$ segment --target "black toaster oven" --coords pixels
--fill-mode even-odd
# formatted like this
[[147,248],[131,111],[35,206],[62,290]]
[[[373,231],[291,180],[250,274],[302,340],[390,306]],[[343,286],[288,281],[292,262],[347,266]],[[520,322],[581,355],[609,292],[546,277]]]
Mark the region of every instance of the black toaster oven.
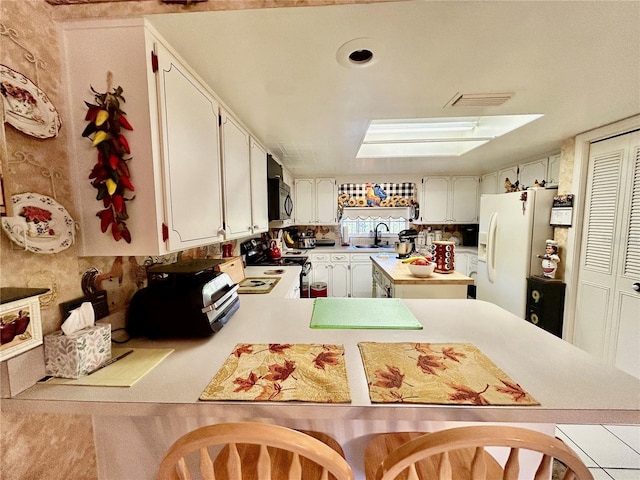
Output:
[[211,270],[192,271],[179,264],[153,266],[148,270],[149,286],[137,291],[131,299],[127,313],[126,330],[131,337],[145,336],[149,338],[194,337],[204,337],[212,335],[222,328],[239,307],[238,285],[233,282],[228,274]]

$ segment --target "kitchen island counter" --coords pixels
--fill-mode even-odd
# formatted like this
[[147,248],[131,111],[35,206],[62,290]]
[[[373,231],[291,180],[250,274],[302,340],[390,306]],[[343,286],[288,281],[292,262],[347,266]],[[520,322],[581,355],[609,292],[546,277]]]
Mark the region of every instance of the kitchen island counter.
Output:
[[[14,397],[2,399],[2,411],[32,413],[82,414],[92,415],[100,479],[131,478],[152,480],[166,449],[179,436],[201,425],[232,421],[261,421],[297,428],[323,431],[334,436],[344,446],[347,457],[358,471],[355,478],[361,479],[361,452],[370,433],[414,430],[433,431],[466,422],[516,423],[553,434],[554,423],[607,423],[640,424],[640,381],[492,304],[476,300],[402,300],[423,326],[423,330],[310,329],[309,325],[314,305],[314,299],[280,299],[262,295],[242,295],[240,308],[224,327],[211,338],[184,340],[132,340],[125,346],[141,348],[171,348],[176,350],[130,388],[57,385],[38,383]],[[540,402],[540,406],[497,406],[405,404],[398,403],[374,404],[369,399],[367,382],[358,346],[362,342],[472,343],[511,378]],[[314,343],[343,345],[351,402],[346,404],[282,402],[199,401],[200,395],[238,343]]]
[[[107,415],[213,415],[248,416],[257,415],[296,417],[365,418],[383,420],[390,418],[410,420],[422,417],[456,420],[587,423],[638,423],[640,419],[640,381],[606,364],[585,352],[490,303],[477,300],[402,300],[422,324],[423,330],[309,329],[314,299],[295,300],[271,298],[260,301],[247,301],[242,295],[239,309],[220,332],[206,339],[130,340],[126,347],[172,348],[176,350],[132,387],[122,388],[36,384],[14,397],[2,400],[2,408],[9,411],[75,413]],[[367,386],[357,344],[361,341],[401,342],[465,342],[474,344],[510,376],[542,403],[537,407],[505,407],[461,405],[414,405],[372,404],[369,400]],[[287,404],[272,402],[202,402],[197,399],[237,343],[311,343],[344,344],[347,370],[352,399],[351,404]]]
[[472,278],[455,271],[445,274],[435,272],[428,277],[418,277],[412,274],[409,270],[408,264],[403,263],[401,259],[398,259],[396,255],[384,256],[379,255],[371,255],[372,262],[380,268],[381,272],[391,280],[394,284],[419,285],[458,285],[463,286],[472,285],[474,282]]
[[394,255],[375,254],[370,257],[372,261],[373,288],[372,292],[374,297],[383,296],[401,298],[452,298],[463,299],[467,297],[467,286],[475,283],[472,278],[455,271],[445,274],[435,272],[428,277],[418,277],[411,274],[408,264],[404,263]]

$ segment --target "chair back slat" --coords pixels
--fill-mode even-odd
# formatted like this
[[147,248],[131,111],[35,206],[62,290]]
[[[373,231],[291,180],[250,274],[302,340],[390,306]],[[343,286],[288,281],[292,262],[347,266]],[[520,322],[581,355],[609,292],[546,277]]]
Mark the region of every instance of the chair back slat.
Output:
[[267,480],[271,480],[271,458],[268,449],[266,445],[260,445],[258,461],[257,462],[257,470],[259,478]]
[[302,470],[300,458],[298,454],[294,452],[289,471],[289,480],[301,480],[302,476]]
[[438,480],[452,480],[452,471],[448,453],[446,450],[440,456],[438,467]]
[[535,475],[534,480],[544,480],[550,478],[551,474],[552,466],[552,462],[553,458],[545,453],[541,460]]
[[215,480],[215,475],[212,461],[207,448],[203,446],[200,450],[200,470],[203,480]]
[[180,460],[176,466],[176,468],[179,474],[181,480],[192,480],[188,469],[184,460],[185,459],[180,459]]
[[226,466],[228,477],[231,480],[242,480],[242,462],[235,443],[228,443],[228,454]]
[[411,464],[408,469],[408,473],[407,480],[420,480],[417,472],[415,464]]
[[503,480],[518,480],[519,476],[520,467],[519,462],[519,448],[511,448],[507,461],[504,468]]
[[485,451],[483,447],[476,447],[474,455],[471,465],[471,480],[487,480],[487,469],[485,459]]

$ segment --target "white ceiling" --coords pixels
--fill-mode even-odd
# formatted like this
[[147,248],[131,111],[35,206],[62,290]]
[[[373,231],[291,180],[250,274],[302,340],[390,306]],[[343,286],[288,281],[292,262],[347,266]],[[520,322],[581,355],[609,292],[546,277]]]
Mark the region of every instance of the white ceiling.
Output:
[[[560,151],[561,140],[640,112],[640,1],[436,1],[414,0],[388,3],[167,14],[149,17],[152,23],[261,142],[296,176],[334,176],[388,174],[482,174],[517,162]],[[354,159],[370,119],[462,116],[543,113],[543,118],[459,157],[434,158]],[[344,43],[361,38],[369,39],[358,43],[374,51],[374,62],[367,67],[345,68],[335,57]],[[514,96],[500,107],[447,107],[447,103],[458,93],[498,93],[513,92]]]

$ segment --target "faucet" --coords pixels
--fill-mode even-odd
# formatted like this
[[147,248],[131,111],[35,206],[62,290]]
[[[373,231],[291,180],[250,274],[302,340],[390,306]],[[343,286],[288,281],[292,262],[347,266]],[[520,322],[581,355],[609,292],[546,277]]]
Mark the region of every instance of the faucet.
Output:
[[377,224],[375,228],[374,239],[374,245],[376,245],[377,246],[381,240],[381,237],[378,236],[378,226],[379,228],[382,224],[386,229],[388,233],[390,231],[388,225],[384,223],[380,222],[382,223]]

